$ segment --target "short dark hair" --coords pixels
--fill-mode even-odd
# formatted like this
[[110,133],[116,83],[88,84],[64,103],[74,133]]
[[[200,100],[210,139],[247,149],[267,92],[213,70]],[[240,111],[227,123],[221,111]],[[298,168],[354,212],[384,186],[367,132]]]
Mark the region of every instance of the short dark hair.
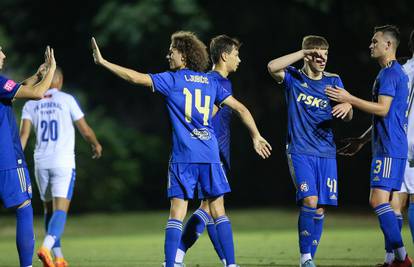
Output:
[[241,44],[239,40],[235,38],[232,38],[226,35],[219,35],[210,40],[210,56],[213,63],[213,64],[217,64],[219,61],[222,54],[223,53],[231,53],[231,52],[234,48],[238,50],[240,48]]
[[323,36],[312,35],[308,35],[303,38],[302,45],[302,49],[313,49],[317,48],[322,49],[329,49],[329,44],[326,38],[322,37]]
[[409,41],[408,44],[409,49],[411,53],[414,53],[414,30],[413,30],[410,35]]
[[186,64],[186,67],[193,71],[204,72],[208,68],[209,62],[207,48],[206,46],[194,33],[186,31],[179,31],[172,34],[171,39],[171,43],[172,47],[176,49],[181,53],[182,53]]
[[396,42],[396,44],[397,48],[400,42],[400,31],[398,27],[394,25],[384,25],[382,26],[378,26],[374,28],[374,33],[380,32],[390,35]]

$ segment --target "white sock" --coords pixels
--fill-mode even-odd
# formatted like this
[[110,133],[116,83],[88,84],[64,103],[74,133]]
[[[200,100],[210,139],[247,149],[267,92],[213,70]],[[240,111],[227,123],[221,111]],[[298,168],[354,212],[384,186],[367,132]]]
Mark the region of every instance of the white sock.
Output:
[[407,255],[407,253],[405,247],[402,247],[398,248],[394,250],[395,256],[398,260],[403,261],[404,261]]
[[180,249],[177,249],[176,258],[175,257],[175,262],[179,263],[183,263],[183,260],[186,253]]
[[384,262],[388,264],[392,264],[392,262],[393,262],[395,258],[395,254],[392,252],[386,252]]
[[306,261],[311,260],[312,260],[311,254],[309,253],[305,253],[307,254],[301,254],[301,264],[304,264]]
[[62,253],[61,247],[54,247],[52,248],[54,256],[57,257],[62,258],[64,257],[63,255],[63,251]]
[[225,267],[227,266],[226,261],[226,259],[221,259],[222,262],[224,266]]
[[231,264],[226,267],[237,267],[237,265],[235,264]]
[[49,235],[48,234],[45,238],[42,246],[45,247],[50,250],[53,246],[55,242],[55,238],[53,236]]

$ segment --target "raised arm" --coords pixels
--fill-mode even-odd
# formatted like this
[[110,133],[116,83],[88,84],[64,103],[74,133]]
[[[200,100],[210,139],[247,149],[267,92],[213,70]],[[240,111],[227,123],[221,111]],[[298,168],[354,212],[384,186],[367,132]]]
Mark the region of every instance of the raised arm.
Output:
[[249,110],[241,103],[232,96],[229,96],[221,103],[228,106],[238,114],[241,119],[243,123],[247,128],[252,139],[255,151],[264,159],[269,157],[271,153],[272,148],[268,142],[262,137]]
[[32,125],[31,121],[27,119],[23,119],[21,122],[20,129],[20,140],[23,150],[24,150],[27,144],[27,142],[29,138],[31,130],[31,125]]
[[109,70],[116,75],[125,80],[131,83],[145,86],[151,88],[152,86],[152,81],[150,75],[138,72],[134,70],[117,65],[110,62],[106,60],[102,57],[101,53],[97,44],[95,38],[92,37],[91,42],[93,54],[94,62],[98,65],[102,66]]
[[102,147],[98,141],[94,132],[90,127],[86,121],[84,117],[76,121],[75,120],[75,125],[76,125],[79,131],[85,140],[91,145],[92,149],[93,156],[92,157],[93,159],[97,159],[101,157],[102,153]]
[[305,58],[305,60],[311,60],[313,56],[321,56],[321,52],[316,49],[310,49],[308,50],[300,50],[296,52],[277,58],[269,62],[267,66],[269,72],[272,77],[279,83],[280,83],[284,80],[285,74],[285,68],[300,60]]
[[[45,62],[39,69],[36,74],[30,77],[23,82],[17,92],[15,98],[39,99],[43,98],[44,94],[49,88],[52,81],[53,77],[56,67],[56,62],[54,57],[54,53],[53,49],[47,46],[45,54]],[[44,75],[40,74],[44,71]]]

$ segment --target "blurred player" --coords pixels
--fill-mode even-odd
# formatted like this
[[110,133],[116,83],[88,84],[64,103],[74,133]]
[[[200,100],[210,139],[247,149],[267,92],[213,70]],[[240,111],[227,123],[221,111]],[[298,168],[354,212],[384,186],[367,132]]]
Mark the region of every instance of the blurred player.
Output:
[[391,193],[401,190],[407,158],[407,135],[406,137],[408,106],[408,78],[400,64],[396,60],[396,53],[399,42],[399,29],[391,24],[380,27],[376,27],[369,47],[371,51],[371,57],[377,60],[382,68],[376,78],[372,91],[373,97],[372,102],[357,98],[341,88],[333,87],[326,88],[326,92],[330,99],[339,102],[347,102],[359,109],[373,115],[372,134],[372,143],[373,157],[371,167],[371,183],[370,204],[377,215],[386,242],[395,253],[395,260],[388,266],[412,266],[403,243],[397,218],[390,204]]
[[[72,196],[76,177],[75,166],[75,134],[73,124],[74,122],[81,134],[92,147],[93,158],[99,158],[103,150],[93,131],[86,122],[84,115],[75,99],[70,95],[61,91],[63,83],[63,74],[60,68],[56,68],[50,88],[45,94],[43,99],[36,101],[28,101],[23,107],[20,137],[23,149],[25,148],[33,125],[36,135],[36,147],[34,152],[35,172],[36,180],[44,207],[46,236],[42,245],[37,254],[46,267],[64,267],[68,266],[63,256],[60,243],[66,221],[67,214]],[[55,258],[55,264],[53,262],[50,251],[52,247]]]
[[108,69],[120,77],[132,83],[148,87],[164,96],[169,113],[173,129],[173,143],[168,175],[168,197],[171,202],[170,214],[165,233],[165,253],[166,267],[184,266],[180,263],[174,263],[182,232],[182,222],[186,214],[189,199],[193,199],[195,187],[199,185],[199,195],[209,200],[209,207],[216,226],[218,238],[222,247],[228,267],[236,267],[234,253],[233,236],[230,222],[225,213],[223,195],[231,191],[224,171],[221,165],[218,146],[212,125],[211,118],[214,104],[229,106],[239,114],[244,124],[248,127],[256,152],[265,159],[270,155],[270,145],[261,136],[249,111],[216,81],[204,73],[208,65],[208,56],[206,46],[191,32],[176,32],[171,37],[171,44],[167,57],[171,71],[155,74],[145,74],[110,63],[102,57],[94,39],[92,39],[93,56],[96,63]]
[[[209,73],[209,77],[216,79],[228,92],[232,94],[232,85],[229,79],[227,78],[229,74],[236,71],[240,62],[239,53],[240,42],[236,39],[224,35],[220,35],[213,38],[210,43],[210,55],[213,65],[212,71]],[[182,263],[187,250],[195,243],[198,238],[204,231],[206,227],[211,241],[221,261],[226,267],[226,262],[221,245],[217,237],[217,232],[209,208],[208,200],[203,200],[200,206],[189,219],[184,228],[176,258],[176,262]],[[227,176],[229,178],[230,170],[230,124],[232,112],[230,107],[224,106],[220,108],[214,106],[216,113],[213,112],[212,124],[219,146],[220,159]]]
[[[16,209],[16,242],[19,256],[20,266],[25,267],[32,266],[32,262],[34,246],[33,219],[33,211],[31,203],[32,189],[29,174],[20,142],[18,130],[12,108],[12,103],[13,99],[27,98],[32,99],[38,99],[42,98],[45,91],[49,88],[56,66],[53,50],[47,47],[45,54],[45,62],[39,69],[36,74],[27,79],[20,84],[12,80],[0,75],[0,133],[1,137],[0,142],[0,197],[4,207]],[[1,70],[6,57],[0,46],[0,68]],[[40,72],[45,74],[41,77]]]
[[[412,56],[403,66],[403,68],[408,76],[409,80],[409,97],[408,120],[408,128],[407,132],[408,142],[408,157],[404,174],[404,179],[401,188],[397,195],[395,191],[392,197],[391,205],[396,215],[400,228],[402,228],[403,222],[402,211],[405,209],[408,198],[410,203],[408,210],[409,225],[410,227],[412,238],[414,240],[414,166],[414,113],[412,109],[412,104],[414,96],[414,92],[413,88],[414,84],[413,80],[414,76],[414,31],[411,31],[409,45]],[[348,138],[344,140],[348,143],[342,148],[338,149],[338,153],[345,156],[354,156],[371,138],[371,128],[361,136],[357,138]],[[379,265],[380,266],[387,267],[391,265],[395,258],[394,252],[389,242],[386,242],[386,253],[384,263]]]
[[[313,259],[322,234],[324,218],[324,206],[329,205],[337,206],[337,182],[336,150],[331,123],[335,116],[348,121],[352,119],[352,106],[347,103],[332,105],[325,93],[325,87],[330,86],[338,86],[343,87],[342,81],[338,75],[330,73],[324,71],[327,63],[329,44],[324,37],[311,35],[304,37],[302,44],[302,50],[280,57],[269,62],[268,69],[273,78],[284,86],[288,108],[288,123],[287,154],[290,171],[297,191],[296,200],[300,207],[298,223],[299,244],[301,256],[300,261],[300,266],[307,267],[315,266]],[[303,68],[299,70],[290,65],[303,59],[304,63]]]

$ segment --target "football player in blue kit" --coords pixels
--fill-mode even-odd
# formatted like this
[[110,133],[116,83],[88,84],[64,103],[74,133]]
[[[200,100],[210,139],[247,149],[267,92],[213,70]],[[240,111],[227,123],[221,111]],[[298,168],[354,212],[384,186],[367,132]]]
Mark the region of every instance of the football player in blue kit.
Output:
[[[352,106],[348,103],[337,104],[334,106],[325,93],[325,87],[330,86],[336,86],[343,87],[342,81],[338,75],[330,73],[324,71],[327,63],[329,44],[324,37],[311,35],[304,37],[301,50],[275,59],[268,63],[268,71],[275,80],[284,86],[288,112],[287,158],[292,178],[296,188],[296,200],[300,207],[298,227],[300,254],[300,266],[307,267],[315,266],[313,259],[322,234],[324,218],[324,206],[329,205],[336,206],[338,197],[337,186],[338,182],[336,160],[336,148],[331,123],[335,117],[348,121],[352,119]],[[290,65],[303,59],[304,63],[300,70]]]
[[[359,98],[340,88],[332,86],[327,88],[326,92],[330,99],[339,102],[346,102],[363,111],[373,115],[373,120],[371,130],[372,151],[370,204],[374,210],[379,220],[380,227],[383,233],[387,246],[394,251],[395,259],[391,264],[385,263],[385,266],[398,267],[413,266],[404,246],[400,230],[403,223],[398,223],[396,215],[390,204],[390,199],[394,191],[399,191],[403,182],[408,150],[408,146],[406,133],[408,120],[408,78],[403,69],[396,59],[396,53],[400,40],[398,27],[391,25],[376,27],[370,45],[371,57],[377,61],[382,68],[376,77],[372,91],[372,101],[367,101]],[[368,130],[362,139],[369,139]]]
[[260,134],[250,113],[245,106],[232,97],[230,92],[223,88],[217,80],[210,77],[204,72],[208,65],[208,56],[206,47],[193,33],[180,31],[175,33],[171,36],[171,44],[167,57],[171,71],[155,74],[145,74],[111,63],[103,58],[94,39],[92,39],[92,46],[95,63],[106,68],[118,76],[132,83],[145,86],[162,95],[165,99],[172,126],[172,150],[168,173],[168,197],[171,203],[169,219],[167,223],[165,234],[165,253],[166,267],[173,267],[182,266],[182,263],[175,263],[175,259],[182,233],[182,223],[187,211],[188,200],[193,198],[195,189],[198,193],[209,201],[209,207],[216,226],[217,233],[228,267],[236,267],[234,252],[233,237],[230,221],[225,213],[223,195],[231,191],[226,176],[221,164],[218,146],[211,120],[214,103],[218,106],[225,105],[230,107],[237,112],[248,129],[253,141],[254,149],[263,158],[269,157],[271,148],[267,142]]
[[[228,78],[229,74],[236,71],[240,62],[239,53],[240,43],[237,39],[224,35],[220,35],[213,38],[210,42],[210,57],[213,64],[212,71],[208,72],[209,77],[216,79],[226,90],[232,94],[232,86],[231,82]],[[182,263],[187,250],[193,245],[206,228],[210,239],[220,260],[221,260],[226,267],[226,260],[220,243],[217,237],[217,233],[214,222],[209,209],[208,200],[203,200],[199,208],[194,212],[185,225],[179,247],[177,251],[175,262]],[[231,108],[224,106],[220,108],[214,106],[212,122],[213,127],[219,146],[220,160],[228,178],[230,174],[230,125],[232,113]]]
[[[53,53],[53,49],[47,47],[45,54],[45,63],[41,65],[36,74],[23,81],[22,83],[17,83],[7,77],[0,75],[0,164],[0,198],[5,208],[13,208],[16,212],[16,242],[21,267],[31,267],[34,249],[33,215],[33,211],[31,203],[32,189],[29,174],[22,149],[19,136],[19,132],[13,112],[12,101],[15,99],[27,98],[32,99],[40,99],[50,86],[56,68],[56,64]],[[0,46],[0,68],[1,70],[6,57]]]

